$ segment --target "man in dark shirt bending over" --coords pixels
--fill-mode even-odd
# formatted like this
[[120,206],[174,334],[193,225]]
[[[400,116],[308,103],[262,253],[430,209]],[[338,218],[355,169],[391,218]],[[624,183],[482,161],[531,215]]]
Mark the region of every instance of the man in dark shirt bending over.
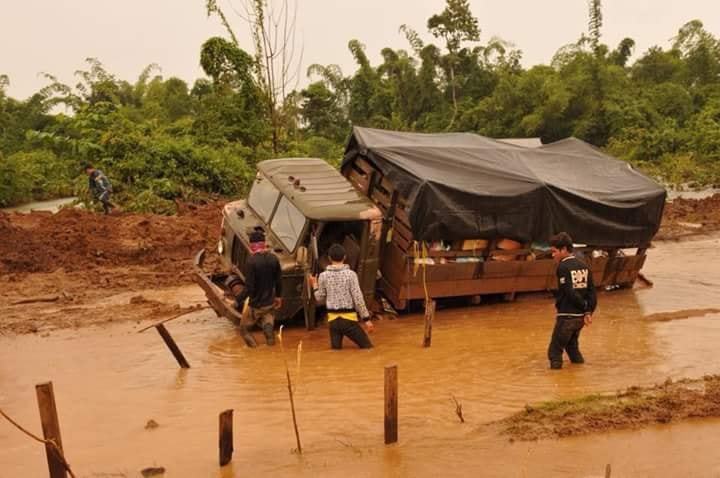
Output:
[[592,324],[592,316],[597,304],[596,294],[591,271],[585,264],[573,255],[573,242],[569,234],[562,232],[549,239],[553,258],[558,264],[557,270],[558,288],[556,299],[557,318],[548,350],[548,356],[551,369],[562,369],[564,349],[567,353],[571,363],[581,364],[585,362],[579,348],[579,336],[583,326]]
[[[251,327],[260,322],[268,346],[275,344],[274,331],[274,310],[282,307],[282,275],[280,263],[276,256],[266,248],[264,233],[258,231],[253,231],[248,236],[252,255],[247,259],[244,270],[245,280],[245,286],[243,290],[236,298],[236,308],[242,312],[241,333],[248,346],[253,347],[257,345],[253,336],[250,332]],[[245,299],[250,299],[246,308]]]

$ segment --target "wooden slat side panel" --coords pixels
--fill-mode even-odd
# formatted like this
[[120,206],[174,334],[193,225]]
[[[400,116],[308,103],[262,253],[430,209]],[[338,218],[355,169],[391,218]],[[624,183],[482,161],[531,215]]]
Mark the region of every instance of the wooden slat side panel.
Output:
[[360,191],[364,194],[367,194],[369,186],[369,178],[360,174],[354,169],[352,169],[349,174],[348,178],[353,185]]
[[413,236],[411,231],[406,225],[396,219],[393,222],[393,234],[398,233],[402,235],[406,240],[411,241],[413,240]]
[[373,166],[362,158],[358,158],[353,162],[353,166],[362,171],[369,177],[373,171],[378,171]]

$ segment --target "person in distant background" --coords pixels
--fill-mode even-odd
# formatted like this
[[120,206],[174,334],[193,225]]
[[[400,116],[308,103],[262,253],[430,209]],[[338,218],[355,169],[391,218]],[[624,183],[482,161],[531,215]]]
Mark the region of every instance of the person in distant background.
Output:
[[90,164],[86,164],[84,169],[89,178],[89,189],[94,198],[102,203],[105,214],[109,214],[111,210],[115,207],[110,201],[110,196],[112,192],[112,186],[110,182],[103,172],[95,168]]
[[553,258],[558,264],[557,270],[558,288],[556,295],[556,322],[548,349],[548,356],[551,369],[561,369],[563,362],[563,351],[566,351],[571,362],[578,364],[584,363],[584,358],[579,349],[579,336],[583,326],[592,324],[592,316],[597,304],[596,294],[591,271],[585,264],[573,255],[573,241],[569,234],[562,232],[550,238],[550,244]]

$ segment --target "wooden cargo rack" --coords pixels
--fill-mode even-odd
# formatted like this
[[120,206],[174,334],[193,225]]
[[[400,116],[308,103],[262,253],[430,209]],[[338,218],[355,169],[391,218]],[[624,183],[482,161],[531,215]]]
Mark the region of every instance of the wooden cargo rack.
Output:
[[[536,253],[528,242],[517,249],[504,250],[496,248],[498,240],[490,240],[485,248],[466,250],[456,246],[460,241],[454,241],[450,250],[430,250],[415,241],[409,217],[407,199],[400,194],[389,179],[366,158],[359,157],[344,166],[342,173],[356,189],[371,199],[384,214],[380,262],[381,278],[380,289],[396,308],[404,309],[409,300],[425,298],[425,284],[429,294],[433,298],[505,293],[513,297],[516,292],[541,291],[556,288],[555,263],[551,258],[536,258]],[[580,249],[598,287],[609,285],[632,286],[644,264],[646,247],[638,247],[636,255],[621,255],[618,248],[595,246]],[[593,251],[603,251],[599,257],[594,257]]]

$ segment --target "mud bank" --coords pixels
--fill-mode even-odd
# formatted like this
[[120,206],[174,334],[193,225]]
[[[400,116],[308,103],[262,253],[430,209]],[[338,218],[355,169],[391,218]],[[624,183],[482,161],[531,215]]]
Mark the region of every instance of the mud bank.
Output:
[[676,240],[715,232],[720,230],[720,194],[718,193],[702,199],[695,199],[677,198],[666,204],[660,230],[654,240]]
[[[214,249],[219,232],[222,202],[197,206],[185,206],[177,217],[138,214],[100,215],[77,209],[64,209],[56,214],[37,212],[26,214],[0,212],[0,334],[44,333],[56,329],[73,328],[115,321],[161,319],[204,301],[202,293],[191,285],[192,256],[201,248]],[[51,303],[34,303],[18,304],[19,301],[48,296],[58,297]]]
[[497,423],[501,434],[509,436],[513,440],[532,440],[565,437],[632,428],[636,428],[656,423],[667,423],[692,418],[720,417],[720,376],[714,375],[694,380],[685,379],[677,381],[668,380],[663,384],[645,388],[635,386],[613,395],[591,395],[572,400],[556,401],[526,406],[525,410]]
[[[183,206],[177,216],[162,216],[125,213],[105,216],[78,209],[63,209],[59,213],[37,212],[26,214],[0,212],[0,334],[44,333],[58,329],[79,327],[117,321],[162,319],[205,301],[199,289],[191,284],[192,257],[201,247],[213,251],[219,234],[221,202],[202,205]],[[659,238],[684,239],[699,237],[720,229],[720,193],[704,199],[676,199],[666,207]],[[58,296],[57,302],[15,305],[18,301],[49,295]],[[213,267],[214,254],[209,254],[208,267]],[[652,266],[652,256],[645,270]],[[173,293],[183,286],[182,293]]]
[[126,266],[137,266],[152,267],[158,271],[177,274],[179,282],[193,252],[202,247],[215,245],[219,233],[222,202],[197,206],[187,206],[177,216],[163,216],[147,214],[122,214],[105,216],[78,209],[63,209],[55,214],[48,212],[35,212],[28,214],[0,214],[0,274],[21,277],[29,273],[52,272],[62,269],[67,272],[81,271]]

